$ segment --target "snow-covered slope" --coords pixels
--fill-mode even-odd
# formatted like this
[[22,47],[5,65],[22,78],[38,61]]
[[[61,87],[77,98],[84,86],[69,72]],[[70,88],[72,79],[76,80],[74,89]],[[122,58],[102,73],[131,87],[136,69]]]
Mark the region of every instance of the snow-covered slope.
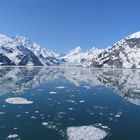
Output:
[[33,43],[26,38],[21,36],[15,35],[17,36],[12,37],[8,37],[2,34],[0,34],[0,65],[34,65],[38,66],[49,65],[55,65],[59,64],[59,60],[57,58],[57,54],[56,54],[53,52],[46,49],[42,48],[38,45],[34,43]]
[[92,49],[88,51],[83,51],[79,46],[77,47],[76,48],[69,51],[70,52],[61,57],[61,59],[65,62],[67,63],[65,64],[75,65],[86,66],[88,60],[89,61],[90,61],[98,55],[98,54],[102,51],[96,48],[92,48]]
[[103,51],[95,58],[94,58],[90,64],[87,64],[91,67],[111,67],[128,68],[140,68],[140,32],[137,32],[133,34],[128,36],[123,39],[119,41],[111,47],[108,48]]

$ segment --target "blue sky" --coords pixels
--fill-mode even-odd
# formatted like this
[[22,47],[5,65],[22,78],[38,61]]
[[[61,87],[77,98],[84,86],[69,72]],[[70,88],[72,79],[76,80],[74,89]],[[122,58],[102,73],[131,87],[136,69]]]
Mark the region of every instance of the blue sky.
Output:
[[140,30],[140,0],[0,0],[0,33],[2,33],[11,36],[17,34],[28,37],[30,40],[35,42],[41,45],[41,46],[57,52],[66,52],[76,46],[81,46],[84,50],[94,47],[100,48],[104,48],[111,45],[122,38],[132,33]]

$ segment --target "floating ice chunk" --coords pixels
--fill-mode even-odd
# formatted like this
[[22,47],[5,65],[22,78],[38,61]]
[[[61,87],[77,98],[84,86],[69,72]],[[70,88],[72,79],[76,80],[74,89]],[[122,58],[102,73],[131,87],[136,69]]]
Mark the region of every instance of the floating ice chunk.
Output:
[[0,115],[6,114],[4,112],[0,112]]
[[11,134],[6,138],[11,139],[19,138],[18,137],[18,135],[16,134]]
[[56,94],[58,93],[54,91],[50,91],[49,94]]
[[71,111],[75,109],[73,108],[69,108],[70,111],[71,109]]
[[104,125],[101,124],[103,123],[99,123],[95,124],[95,126],[101,128],[105,129],[109,129],[109,127]]
[[84,86],[84,88],[88,89],[92,89],[91,88],[90,86]]
[[116,112],[118,113],[114,116],[118,118],[121,117],[122,113],[123,112]]
[[14,130],[17,130],[19,128],[15,127],[14,126]]
[[15,105],[22,104],[32,104],[33,102],[34,101],[30,101],[24,98],[18,97],[10,97],[12,98],[8,98],[4,101],[10,104],[17,104]]
[[44,126],[48,126],[48,122],[42,122],[43,127]]
[[75,103],[77,102],[73,100],[66,100],[66,102]]
[[59,86],[55,88],[61,89],[64,89],[66,87],[64,86]]
[[7,106],[5,105],[1,106],[4,108]]
[[36,117],[35,116],[31,116],[32,119],[36,119]]
[[56,126],[52,124],[52,122],[47,123],[49,122],[42,122],[42,125],[46,127],[47,128],[52,129],[56,129]]
[[72,96],[72,98],[76,96],[74,95],[70,95],[71,98]]
[[21,115],[17,115],[16,117],[21,117]]
[[117,117],[119,118],[121,116],[118,114],[114,116]]
[[82,101],[78,101],[81,103],[86,102],[84,100],[80,100]]
[[108,126],[106,126],[102,125],[103,130],[104,129],[108,129]]
[[67,130],[68,140],[100,140],[107,136],[107,132],[103,130],[93,126],[81,126],[79,127],[68,127]]

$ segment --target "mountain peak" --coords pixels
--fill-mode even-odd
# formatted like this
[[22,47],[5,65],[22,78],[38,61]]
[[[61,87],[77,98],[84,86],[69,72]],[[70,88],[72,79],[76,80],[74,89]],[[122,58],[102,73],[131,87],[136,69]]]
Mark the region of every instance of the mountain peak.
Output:
[[70,53],[78,53],[82,51],[81,47],[79,46],[75,47],[77,48],[71,50]]
[[9,37],[3,34],[0,34],[0,41],[5,41],[11,39]]
[[28,42],[30,42],[26,37],[18,35],[16,35],[12,38],[16,41],[17,41],[17,43],[24,45]]
[[0,65],[33,65],[40,66],[45,65],[43,66],[52,65],[58,65],[59,63],[59,62],[58,58],[57,58],[55,53],[52,52],[42,48],[38,45],[34,43],[33,43],[25,37],[17,35],[13,37],[8,37],[2,34],[0,34]]
[[140,31],[136,32],[128,36],[130,38],[140,38]]

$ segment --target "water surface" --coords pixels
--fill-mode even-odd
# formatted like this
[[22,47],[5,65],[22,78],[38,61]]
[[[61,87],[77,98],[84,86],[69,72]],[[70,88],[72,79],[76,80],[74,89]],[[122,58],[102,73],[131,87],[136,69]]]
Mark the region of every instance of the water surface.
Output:
[[[91,129],[86,129],[86,135],[81,128],[87,128],[94,127],[108,134],[103,138],[106,140],[139,140],[140,138],[139,132],[140,128],[140,70],[122,69],[95,69],[55,67],[0,67],[0,140],[14,139],[19,140],[71,140],[69,130],[73,129],[78,140],[82,140],[78,138],[79,133],[83,134],[85,140],[90,139],[88,131],[94,131]],[[8,103],[5,100],[12,97],[21,97],[33,102],[32,104],[21,104],[17,105]],[[15,133],[17,136],[13,137]]]

